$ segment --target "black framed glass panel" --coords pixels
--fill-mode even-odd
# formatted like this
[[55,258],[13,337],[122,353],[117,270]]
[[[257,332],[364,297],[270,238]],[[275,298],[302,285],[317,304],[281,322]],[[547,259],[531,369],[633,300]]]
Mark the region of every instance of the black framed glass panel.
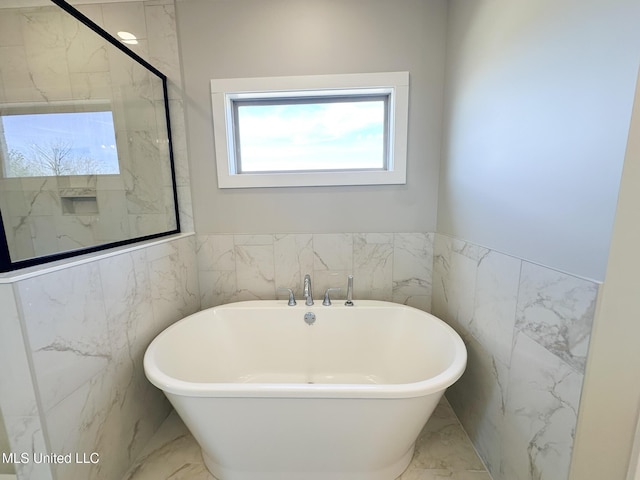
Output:
[[0,9],[4,25],[12,25],[13,34],[0,36],[0,65],[0,210],[2,225],[0,232],[0,271],[7,271],[179,232],[179,223],[169,119],[166,76],[64,1],[52,0],[50,6]]

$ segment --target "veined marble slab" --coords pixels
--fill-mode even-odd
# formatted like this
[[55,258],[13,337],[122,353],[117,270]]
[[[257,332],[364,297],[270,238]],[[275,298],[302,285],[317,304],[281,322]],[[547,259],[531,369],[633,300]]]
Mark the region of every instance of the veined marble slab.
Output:
[[222,234],[198,235],[197,242],[199,272],[203,306],[212,306],[240,300],[286,298],[277,288],[293,288],[296,298],[301,299],[304,274],[311,274],[314,297],[321,300],[326,288],[342,288],[331,297],[342,300],[346,297],[347,275],[354,274],[354,298],[384,300],[405,304],[429,311],[431,306],[431,283],[433,256],[433,233],[355,233],[333,234],[275,234],[254,235]]

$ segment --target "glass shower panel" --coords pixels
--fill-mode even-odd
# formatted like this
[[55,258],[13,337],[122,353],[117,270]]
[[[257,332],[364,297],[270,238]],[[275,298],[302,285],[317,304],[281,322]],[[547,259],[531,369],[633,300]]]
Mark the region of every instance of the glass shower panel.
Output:
[[13,25],[14,35],[0,35],[0,65],[11,67],[0,69],[0,209],[8,258],[3,261],[3,271],[76,254],[177,232],[178,224],[166,96],[166,77],[70,7],[52,5],[35,8],[0,8],[4,25]]

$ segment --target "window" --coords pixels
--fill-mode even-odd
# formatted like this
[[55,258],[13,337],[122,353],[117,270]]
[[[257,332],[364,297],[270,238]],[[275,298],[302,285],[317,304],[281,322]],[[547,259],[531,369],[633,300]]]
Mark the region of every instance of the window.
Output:
[[370,74],[232,79],[211,80],[218,181],[219,188],[335,185],[406,184],[406,144],[408,97],[408,72]]
[[2,173],[5,178],[46,176],[112,174],[119,174],[118,158],[112,112],[103,105],[93,105],[90,111],[73,111],[74,107],[69,104],[53,104],[12,107],[3,107],[0,117],[0,157],[2,161]]

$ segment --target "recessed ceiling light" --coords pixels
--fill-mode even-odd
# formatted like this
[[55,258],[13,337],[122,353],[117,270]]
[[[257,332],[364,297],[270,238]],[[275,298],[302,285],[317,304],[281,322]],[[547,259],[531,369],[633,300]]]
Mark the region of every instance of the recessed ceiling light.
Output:
[[133,45],[138,44],[138,42],[137,37],[133,34],[129,32],[124,31],[120,31],[116,34],[122,39],[123,43]]

